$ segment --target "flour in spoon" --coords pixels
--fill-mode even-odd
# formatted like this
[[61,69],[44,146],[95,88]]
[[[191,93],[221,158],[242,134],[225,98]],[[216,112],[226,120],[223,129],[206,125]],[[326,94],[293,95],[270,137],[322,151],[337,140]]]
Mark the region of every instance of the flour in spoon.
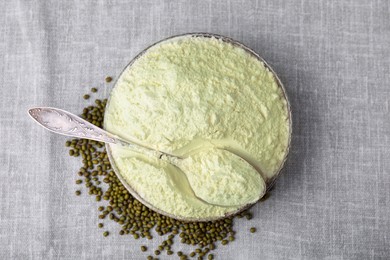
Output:
[[205,149],[194,154],[183,160],[179,163],[180,169],[186,173],[190,184],[197,196],[209,203],[226,206],[242,206],[256,201],[264,194],[266,187],[261,175],[248,163],[239,157],[228,151],[214,148],[215,149]]

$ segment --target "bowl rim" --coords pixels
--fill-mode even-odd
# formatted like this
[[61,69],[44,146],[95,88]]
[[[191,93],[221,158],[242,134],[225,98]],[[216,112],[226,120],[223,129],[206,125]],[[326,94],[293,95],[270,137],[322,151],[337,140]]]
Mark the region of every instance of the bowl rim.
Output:
[[[196,218],[177,216],[164,211],[157,208],[151,204],[138,194],[131,186],[121,174],[115,163],[111,149],[110,144],[106,143],[105,146],[110,163],[114,172],[120,181],[129,192],[135,198],[150,209],[162,215],[185,222],[200,222],[213,221],[233,216],[249,208],[259,202],[264,195],[271,190],[274,185],[276,180],[280,175],[286,163],[290,151],[292,132],[292,119],[290,103],[284,86],[279,77],[272,68],[262,57],[249,47],[240,42],[229,37],[212,33],[194,32],[192,33],[187,33],[175,35],[165,38],[150,45],[137,54],[124,68],[116,79],[111,90],[106,104],[106,108],[109,106],[113,89],[117,86],[118,81],[129,67],[142,56],[151,48],[164,42],[166,42],[180,38],[189,37],[195,37],[214,38],[241,48],[249,53],[264,64],[265,68],[271,72],[278,86],[282,91],[283,97],[286,102],[287,114],[287,119],[289,127],[288,140],[284,157],[276,173],[269,179],[265,180],[266,188],[265,192],[254,202],[248,204],[235,210],[228,212],[221,216],[204,218]],[[103,123],[103,127],[105,130],[105,120]],[[105,116],[108,110],[106,109],[104,114]]]

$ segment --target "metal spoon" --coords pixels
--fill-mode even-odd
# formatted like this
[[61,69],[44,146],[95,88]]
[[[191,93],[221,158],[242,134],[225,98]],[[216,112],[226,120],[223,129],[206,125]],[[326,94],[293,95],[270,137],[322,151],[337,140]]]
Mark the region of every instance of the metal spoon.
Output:
[[[28,110],[28,113],[32,119],[45,128],[55,133],[72,137],[89,139],[106,143],[122,145],[136,152],[166,161],[180,169],[180,161],[186,159],[184,158],[143,145],[123,139],[114,134],[108,132],[65,110],[48,107],[36,107]],[[242,205],[224,205],[216,204],[198,196],[191,186],[187,178],[187,183],[182,185],[188,186],[192,191],[193,195],[205,203],[212,205],[223,207],[231,207],[244,206]]]

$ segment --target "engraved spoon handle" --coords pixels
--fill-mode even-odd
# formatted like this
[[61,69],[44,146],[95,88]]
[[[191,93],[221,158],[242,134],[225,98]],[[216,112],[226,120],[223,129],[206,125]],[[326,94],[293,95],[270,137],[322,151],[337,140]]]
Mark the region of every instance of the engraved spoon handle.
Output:
[[48,107],[37,107],[27,110],[32,119],[45,128],[55,133],[68,136],[79,138],[89,139],[106,143],[123,145],[131,149],[136,152],[166,160],[174,164],[178,158],[176,156],[153,149],[153,148],[137,144],[123,139],[98,127],[71,113],[60,109]]

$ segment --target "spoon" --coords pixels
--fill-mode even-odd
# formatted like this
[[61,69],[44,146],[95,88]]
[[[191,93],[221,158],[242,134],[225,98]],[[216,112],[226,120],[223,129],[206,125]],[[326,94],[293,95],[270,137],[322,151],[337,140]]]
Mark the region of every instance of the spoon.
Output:
[[[28,113],[34,121],[35,121],[46,129],[58,134],[72,137],[88,139],[106,143],[122,145],[134,151],[148,156],[157,158],[165,161],[180,169],[184,162],[185,158],[166,152],[158,150],[148,146],[131,141],[125,140],[118,136],[102,129],[75,115],[62,109],[47,107],[36,107],[28,110]],[[192,190],[193,195],[200,200],[208,204],[223,207],[243,206],[243,204],[237,205],[230,205],[226,203],[219,204],[215,202],[215,199],[211,198],[203,198],[197,194],[189,182],[187,177],[187,184],[183,184]],[[228,181],[235,181],[232,179]]]

